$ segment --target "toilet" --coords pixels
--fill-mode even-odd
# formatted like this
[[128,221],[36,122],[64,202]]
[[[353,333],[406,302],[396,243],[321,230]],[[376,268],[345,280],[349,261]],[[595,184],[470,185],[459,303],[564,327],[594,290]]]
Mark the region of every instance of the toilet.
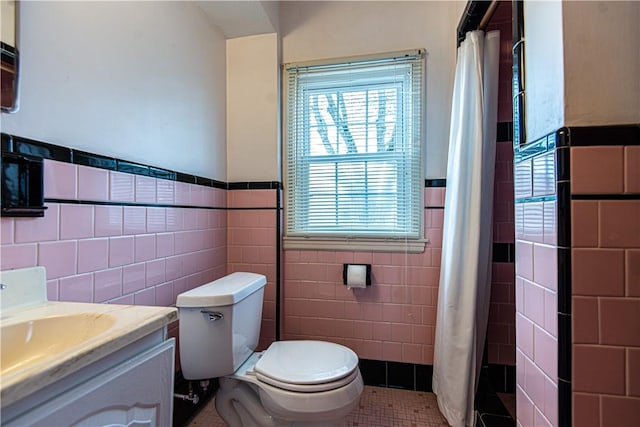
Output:
[[276,341],[264,352],[254,352],[259,340],[265,276],[246,272],[237,272],[178,295],[176,305],[179,310],[180,327],[179,343],[181,368],[185,380],[198,380],[219,378],[220,387],[215,396],[216,410],[230,427],[243,426],[335,426],[346,425],[345,417],[357,406],[363,389],[363,382],[358,366],[358,357],[351,349],[338,344],[320,341]]

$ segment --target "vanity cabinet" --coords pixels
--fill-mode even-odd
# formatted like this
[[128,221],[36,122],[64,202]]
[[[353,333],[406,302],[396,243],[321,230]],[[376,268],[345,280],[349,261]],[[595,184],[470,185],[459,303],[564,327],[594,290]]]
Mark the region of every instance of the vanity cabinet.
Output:
[[166,329],[150,335],[104,358],[2,410],[2,425],[8,427],[41,426],[51,427],[58,426],[170,426],[172,422],[175,339],[165,340]]

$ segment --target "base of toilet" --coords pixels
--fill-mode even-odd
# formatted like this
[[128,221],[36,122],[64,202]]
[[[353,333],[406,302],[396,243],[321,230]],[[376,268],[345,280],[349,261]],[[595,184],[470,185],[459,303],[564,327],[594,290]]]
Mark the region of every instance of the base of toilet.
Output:
[[[325,392],[315,393],[293,393],[278,389],[257,380],[252,372],[260,353],[254,353],[234,374],[220,379],[220,387],[217,392],[215,400],[218,413],[230,427],[251,426],[265,427],[286,426],[314,427],[339,426],[346,426],[346,416],[358,406],[360,396],[363,390],[362,378],[359,372],[355,380],[343,387]],[[308,411],[310,400],[315,404],[315,411]],[[318,402],[324,403],[322,411],[318,411]],[[332,398],[338,394],[339,399]]]
[[[255,385],[239,382],[237,380],[221,379],[221,386],[216,395],[215,402],[217,411],[219,415],[226,423],[230,427],[347,427],[346,416],[337,419],[325,420],[296,421],[277,418],[267,412],[258,397],[258,393]],[[226,380],[236,383],[231,386]],[[223,388],[222,383],[227,382],[227,385]]]

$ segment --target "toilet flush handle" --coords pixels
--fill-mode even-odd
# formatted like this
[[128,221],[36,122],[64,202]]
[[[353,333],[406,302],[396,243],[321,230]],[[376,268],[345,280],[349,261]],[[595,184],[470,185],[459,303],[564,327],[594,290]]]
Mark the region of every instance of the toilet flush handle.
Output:
[[223,314],[219,312],[210,311],[206,310],[201,310],[202,315],[203,314],[208,315],[208,320],[211,321],[215,321],[220,320],[224,318]]

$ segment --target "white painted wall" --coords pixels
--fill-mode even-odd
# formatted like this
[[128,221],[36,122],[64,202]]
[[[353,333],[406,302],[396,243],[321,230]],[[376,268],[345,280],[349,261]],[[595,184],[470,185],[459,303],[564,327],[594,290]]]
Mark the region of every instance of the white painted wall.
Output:
[[279,126],[280,93],[279,76],[279,39],[277,33],[244,37],[227,40],[227,178],[228,182],[249,181],[267,181],[280,180],[279,159],[280,155]]
[[562,3],[558,1],[524,1],[525,55],[525,100],[526,108],[525,113],[527,142],[532,142],[564,126],[564,74],[563,49]]
[[340,2],[306,1],[301,2],[282,2],[280,8],[280,28],[282,32],[282,55],[284,63],[330,58],[335,58],[417,48],[425,48],[427,52],[426,69],[426,163],[425,178],[446,178],[446,171],[451,102],[456,54],[456,28],[466,2],[395,1],[391,2]]
[[20,41],[21,63],[20,111],[16,114],[2,114],[2,131],[93,152],[221,180],[226,180],[225,107],[225,40],[219,29],[212,24],[201,9],[191,2],[38,2],[26,1],[21,3]]
[[627,124],[640,123],[640,2],[629,1],[563,2],[564,52],[565,74],[565,121],[567,126],[586,126],[612,124]]
[[526,69],[525,76],[527,141],[531,142],[564,126],[585,126],[631,124],[640,123],[640,24],[640,2],[606,1],[528,1],[524,3],[526,56]]

